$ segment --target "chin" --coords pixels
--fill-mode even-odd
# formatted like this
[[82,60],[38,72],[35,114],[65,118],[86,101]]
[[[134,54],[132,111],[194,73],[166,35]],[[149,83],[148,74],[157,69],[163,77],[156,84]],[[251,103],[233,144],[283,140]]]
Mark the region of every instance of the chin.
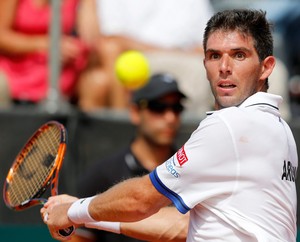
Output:
[[218,102],[220,109],[225,108],[236,106],[238,106],[242,103],[239,101],[238,101],[232,97],[221,97],[223,98],[219,98]]

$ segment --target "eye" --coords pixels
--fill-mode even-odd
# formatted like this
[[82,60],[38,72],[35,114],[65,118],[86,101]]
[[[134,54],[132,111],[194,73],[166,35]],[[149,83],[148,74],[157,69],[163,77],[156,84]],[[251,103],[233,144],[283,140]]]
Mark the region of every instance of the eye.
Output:
[[217,53],[213,53],[211,56],[212,59],[219,59],[220,57],[221,56]]
[[212,60],[216,60],[220,59],[220,54],[215,52],[209,52],[211,53],[207,53],[206,57],[208,58],[206,59]]
[[239,60],[244,60],[246,57],[245,53],[241,52],[236,52],[235,54],[235,58]]

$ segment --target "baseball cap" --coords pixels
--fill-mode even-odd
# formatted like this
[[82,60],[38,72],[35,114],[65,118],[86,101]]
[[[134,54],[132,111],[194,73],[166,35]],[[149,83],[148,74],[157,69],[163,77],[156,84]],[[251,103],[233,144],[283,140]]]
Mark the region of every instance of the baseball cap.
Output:
[[170,93],[177,93],[181,95],[183,99],[184,98],[187,97],[179,90],[178,86],[177,81],[171,74],[167,73],[158,73],[151,76],[147,84],[141,88],[132,93],[132,101],[138,104],[141,100],[145,100],[149,101],[157,99],[166,95]]

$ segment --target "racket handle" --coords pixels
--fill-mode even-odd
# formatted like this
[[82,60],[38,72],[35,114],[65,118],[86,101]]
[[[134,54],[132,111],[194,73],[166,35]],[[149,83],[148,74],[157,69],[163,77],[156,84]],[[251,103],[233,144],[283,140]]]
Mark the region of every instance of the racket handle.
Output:
[[[75,227],[74,226],[70,226],[70,227],[63,229],[59,230],[58,233],[60,235],[63,237],[65,237],[69,236],[75,231]],[[44,221],[47,222],[48,218],[48,213],[45,213],[44,217]]]
[[58,232],[62,237],[66,237],[71,235],[75,230],[75,227],[73,226],[72,226],[68,227],[69,228],[59,230]]

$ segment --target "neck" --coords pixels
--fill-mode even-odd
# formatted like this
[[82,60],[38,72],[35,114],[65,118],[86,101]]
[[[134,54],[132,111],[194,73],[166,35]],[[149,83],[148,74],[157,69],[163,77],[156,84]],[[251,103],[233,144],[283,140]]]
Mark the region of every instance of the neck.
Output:
[[138,159],[143,167],[148,170],[151,171],[156,167],[161,164],[166,160],[172,155],[172,148],[169,144],[168,146],[158,145],[151,143],[150,143],[144,139],[140,138],[136,138],[133,142],[131,146],[133,153]]

